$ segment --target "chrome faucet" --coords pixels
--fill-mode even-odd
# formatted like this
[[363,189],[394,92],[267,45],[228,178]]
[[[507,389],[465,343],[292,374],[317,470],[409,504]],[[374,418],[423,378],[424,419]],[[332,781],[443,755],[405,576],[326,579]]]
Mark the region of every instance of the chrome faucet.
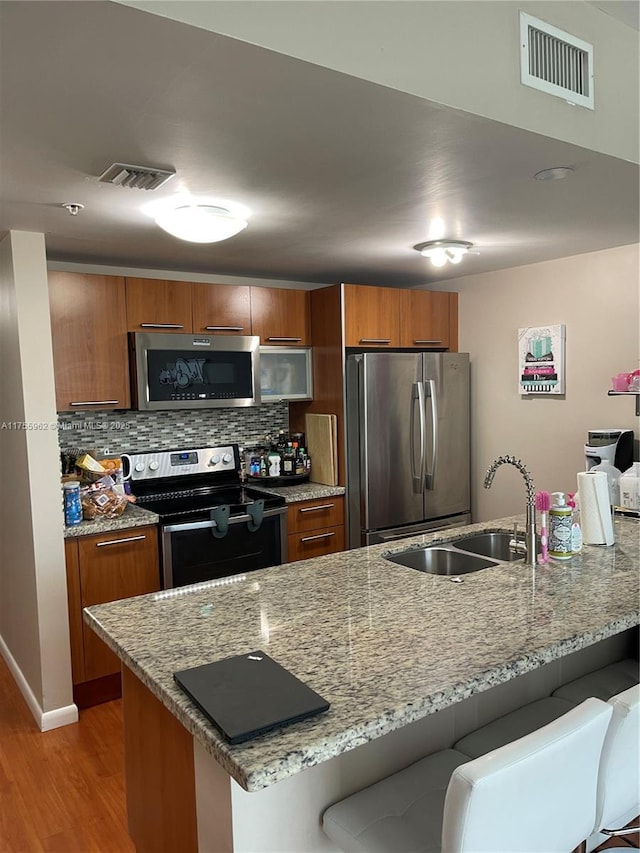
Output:
[[526,561],[529,566],[535,566],[537,558],[536,549],[536,522],[535,489],[532,477],[524,464],[513,456],[499,456],[491,465],[487,471],[484,482],[484,487],[488,489],[491,487],[497,468],[503,464],[511,464],[519,470],[525,481],[527,497],[526,506],[526,524],[525,533]]

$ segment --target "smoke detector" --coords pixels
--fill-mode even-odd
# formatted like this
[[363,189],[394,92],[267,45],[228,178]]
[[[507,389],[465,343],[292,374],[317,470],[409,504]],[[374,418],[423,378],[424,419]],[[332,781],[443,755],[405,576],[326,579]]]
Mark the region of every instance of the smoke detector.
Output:
[[173,170],[165,170],[152,167],[118,163],[114,163],[99,177],[97,181],[124,187],[148,190],[156,190],[165,184],[177,173]]

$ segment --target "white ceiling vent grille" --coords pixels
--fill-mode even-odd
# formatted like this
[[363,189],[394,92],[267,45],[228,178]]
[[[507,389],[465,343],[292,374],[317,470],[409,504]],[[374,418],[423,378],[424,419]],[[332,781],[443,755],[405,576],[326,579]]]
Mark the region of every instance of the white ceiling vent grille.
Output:
[[129,164],[115,163],[106,170],[98,179],[99,181],[125,187],[147,190],[155,190],[162,186],[175,175],[175,171],[162,170],[151,167],[131,165]]
[[521,80],[523,84],[564,99],[573,105],[580,105],[594,110],[593,79],[593,46],[540,20],[520,12]]

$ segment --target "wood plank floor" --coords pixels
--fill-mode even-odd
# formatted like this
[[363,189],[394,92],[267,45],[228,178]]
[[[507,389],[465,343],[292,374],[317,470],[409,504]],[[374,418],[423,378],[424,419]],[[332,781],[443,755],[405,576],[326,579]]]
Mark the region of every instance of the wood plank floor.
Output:
[[6,853],[135,853],[127,831],[124,789],[121,705],[120,699],[81,711],[79,724],[67,726],[44,733],[40,732],[5,664],[0,657],[0,852]]
[[[44,733],[39,731],[2,658],[0,658],[0,853],[136,853],[127,832],[123,764],[121,699],[80,711],[80,723]],[[616,845],[636,849],[640,848],[640,836],[636,835],[604,844],[598,851]]]

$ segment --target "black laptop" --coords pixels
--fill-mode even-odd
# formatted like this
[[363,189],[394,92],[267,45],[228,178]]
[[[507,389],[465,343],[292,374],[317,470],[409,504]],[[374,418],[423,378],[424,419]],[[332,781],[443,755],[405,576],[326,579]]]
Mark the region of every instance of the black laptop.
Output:
[[259,650],[174,673],[174,679],[231,744],[241,743],[279,726],[298,721],[328,710],[330,704],[290,672],[263,652]]

